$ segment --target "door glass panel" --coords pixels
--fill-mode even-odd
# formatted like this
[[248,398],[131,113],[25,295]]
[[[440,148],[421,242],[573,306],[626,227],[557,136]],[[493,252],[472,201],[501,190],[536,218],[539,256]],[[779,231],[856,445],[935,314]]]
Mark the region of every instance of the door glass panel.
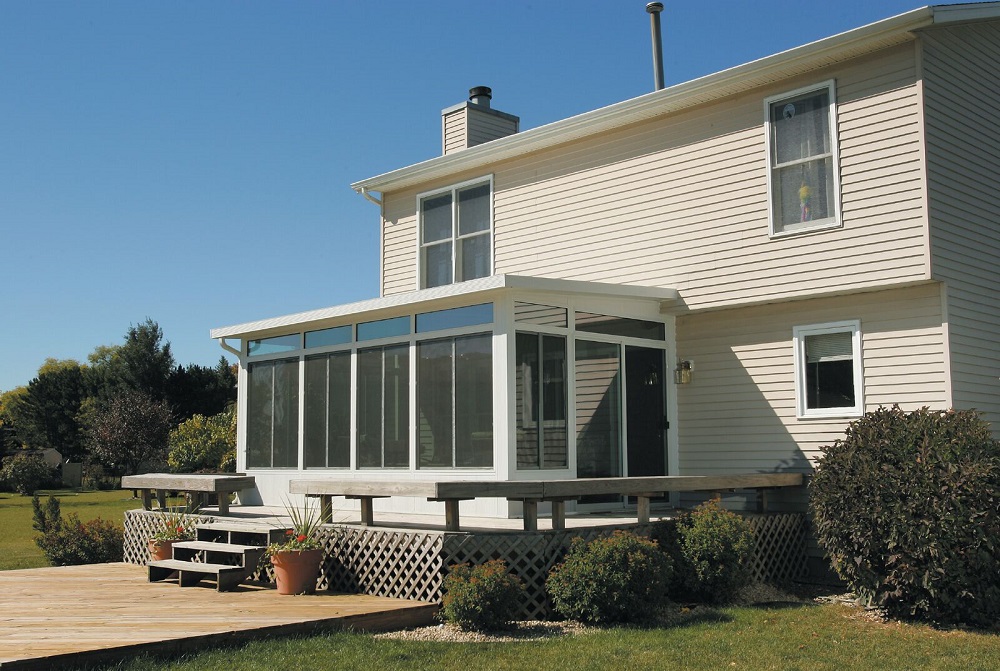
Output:
[[576,396],[577,474],[579,478],[598,477],[617,477],[622,475],[620,410],[621,406],[619,345],[578,340],[576,344]]
[[629,476],[666,476],[665,430],[666,426],[664,411],[665,374],[664,351],[656,349],[626,346],[625,351],[626,372],[627,442],[627,472]]

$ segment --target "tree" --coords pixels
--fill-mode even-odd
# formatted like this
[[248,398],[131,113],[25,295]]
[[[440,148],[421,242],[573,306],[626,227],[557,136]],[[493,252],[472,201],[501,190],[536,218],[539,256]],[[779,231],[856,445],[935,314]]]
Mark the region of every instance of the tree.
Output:
[[118,346],[98,346],[90,356],[92,372],[88,376],[91,393],[105,402],[125,389],[136,390],[156,400],[162,400],[168,397],[168,381],[175,364],[169,342],[164,342],[162,328],[154,321],[148,317],[142,324],[130,326],[125,336],[125,344]]
[[86,396],[83,369],[77,361],[48,359],[39,370],[39,375],[30,382],[24,392],[9,400],[9,405],[6,409],[21,442],[33,448],[52,448],[58,450],[66,460],[79,460],[85,455],[85,444],[78,418],[81,406]]
[[224,412],[228,405],[236,401],[236,376],[231,367],[224,357],[220,357],[219,363],[213,368],[193,364],[186,366],[177,366],[170,375],[167,386],[167,397],[170,402],[177,420],[182,421],[197,415],[208,417]]
[[20,386],[6,392],[0,392],[0,455],[9,453],[17,449],[20,445],[15,424],[15,419],[12,409],[27,393],[27,386]]
[[143,463],[161,464],[165,459],[172,418],[169,404],[165,401],[156,399],[145,393],[132,389],[127,389],[118,393],[106,405],[94,411],[91,425],[88,430],[91,453],[105,467],[119,475],[135,474]]
[[198,414],[181,423],[170,432],[168,463],[172,471],[182,473],[189,473],[201,471],[221,471],[223,463],[229,453],[235,450],[236,437],[233,429],[235,409],[235,404],[231,404],[224,412],[208,417]]

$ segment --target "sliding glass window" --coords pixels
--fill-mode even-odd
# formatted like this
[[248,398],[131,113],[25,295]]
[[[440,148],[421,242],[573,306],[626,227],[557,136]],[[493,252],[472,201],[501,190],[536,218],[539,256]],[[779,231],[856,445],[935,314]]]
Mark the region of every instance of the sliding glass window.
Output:
[[493,462],[492,336],[488,334],[424,341],[417,344],[417,381],[419,468],[491,467]]
[[304,426],[305,464],[306,468],[323,467],[350,467],[351,352],[339,352],[325,356],[308,357],[305,361],[305,409]]
[[526,333],[516,333],[516,387],[517,465],[518,469],[564,468],[568,466],[566,415],[567,402],[566,383],[566,341],[565,337]]
[[249,363],[248,371],[249,385],[248,389],[247,468],[298,467],[299,395],[299,363],[297,359]]
[[403,344],[362,350],[358,351],[357,400],[357,446],[359,467],[390,467],[405,468],[409,466],[409,344]]

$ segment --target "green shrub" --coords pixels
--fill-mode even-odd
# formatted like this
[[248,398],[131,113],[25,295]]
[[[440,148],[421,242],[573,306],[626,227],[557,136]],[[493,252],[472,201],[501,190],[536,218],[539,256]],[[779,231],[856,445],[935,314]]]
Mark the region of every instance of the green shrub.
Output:
[[931,411],[926,408],[906,414],[898,406],[871,412],[849,425],[845,437],[824,448],[811,485],[810,504],[819,543],[827,552],[836,571],[856,593],[898,616],[913,616],[940,622],[988,625],[1000,620],[1000,443],[991,437],[989,427],[974,411]]
[[501,560],[492,560],[478,566],[463,564],[452,566],[444,582],[445,593],[441,615],[442,619],[455,624],[465,630],[487,631],[507,628],[516,617],[524,597],[524,587],[518,578],[508,573],[506,564]]
[[48,466],[40,455],[34,454],[19,453],[3,460],[3,466],[0,478],[6,482],[8,486],[18,493],[24,495],[31,495],[38,489],[47,484],[54,484],[55,472]]
[[655,542],[627,532],[616,531],[612,536],[593,540],[589,544],[579,537],[573,539],[571,546],[563,562],[552,569],[546,581],[546,587],[556,612],[567,618],[592,623],[620,622],[640,620],[656,611],[665,599],[666,589],[672,570],[670,559],[660,550]]
[[678,521],[677,529],[680,554],[683,558],[682,569],[679,573],[692,583],[688,583],[686,591],[699,600],[720,603],[731,601],[740,589],[752,579],[750,562],[755,544],[754,532],[749,522],[740,516],[727,510],[715,499],[704,503]]
[[224,463],[231,451],[235,456],[235,435],[231,432],[233,413],[232,409],[210,417],[195,415],[179,425],[170,432],[169,442],[168,464],[173,472],[187,473],[224,470]]
[[52,566],[60,566],[123,561],[124,532],[122,528],[109,521],[98,518],[82,523],[74,512],[65,518],[61,516],[58,500],[50,496],[44,508],[36,495],[32,500],[34,518],[33,527],[42,533],[35,541]]

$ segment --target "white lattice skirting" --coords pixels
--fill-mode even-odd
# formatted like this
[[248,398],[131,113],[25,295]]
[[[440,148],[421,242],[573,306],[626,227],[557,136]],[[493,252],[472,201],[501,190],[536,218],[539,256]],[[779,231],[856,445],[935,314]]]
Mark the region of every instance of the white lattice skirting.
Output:
[[[652,529],[652,524],[625,525],[530,532],[499,531],[491,532],[455,532],[383,529],[378,527],[330,526],[324,529],[325,558],[318,589],[439,602],[443,595],[442,585],[449,567],[461,563],[481,564],[492,559],[502,559],[525,584],[528,597],[520,615],[526,618],[546,617],[551,610],[543,587],[550,568],[560,561],[572,538],[578,536],[590,540],[623,529],[648,536]],[[755,531],[757,540],[752,562],[754,580],[764,582],[785,582],[805,576],[806,567],[806,527],[804,514],[745,514]],[[145,511],[129,511],[126,515],[125,561],[144,565],[148,559],[147,540],[159,527],[159,518]],[[256,578],[268,580],[267,574],[259,573]]]

